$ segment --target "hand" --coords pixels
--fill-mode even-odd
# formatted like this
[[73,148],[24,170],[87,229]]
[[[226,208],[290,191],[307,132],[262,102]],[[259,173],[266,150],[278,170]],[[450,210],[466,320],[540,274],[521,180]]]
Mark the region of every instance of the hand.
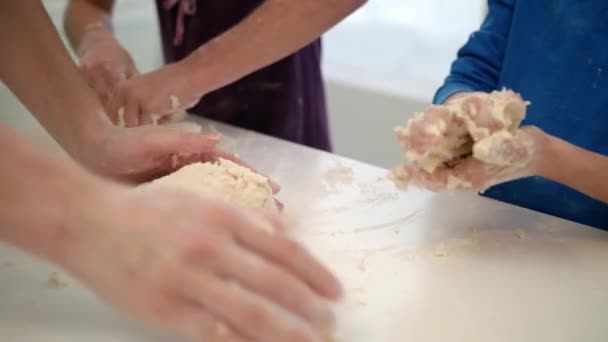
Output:
[[89,85],[98,95],[103,105],[107,106],[112,95],[119,82],[129,79],[139,74],[139,73],[130,55],[109,32],[99,29],[88,31],[85,35],[78,52],[81,69]]
[[[213,161],[219,158],[227,159],[248,167],[245,163],[237,158],[232,154],[217,147],[220,138],[216,135],[207,135],[185,131],[176,126],[145,126],[133,128],[121,128],[108,124],[100,129],[77,149],[73,157],[94,172],[103,176],[117,180],[138,184],[166,175],[185,165],[195,162],[204,162]],[[278,192],[278,186],[271,182],[274,190]]]
[[397,128],[397,137],[404,149],[407,157],[414,165],[399,167],[393,171],[391,176],[401,187],[410,183],[435,191],[481,191],[495,184],[528,175],[532,172],[537,151],[543,140],[539,129],[517,129],[525,115],[526,104],[517,93],[509,91],[487,93],[460,93],[449,98],[445,105],[431,107],[408,122],[407,128]]
[[456,161],[450,165],[444,165],[438,168],[432,173],[413,166],[404,165],[393,170],[392,177],[400,184],[410,184],[436,192],[449,191],[480,192],[494,185],[508,181],[537,174],[540,166],[545,164],[541,161],[548,137],[538,127],[528,126],[517,130],[512,134],[496,134],[483,139],[474,146],[473,155]]
[[156,71],[120,82],[106,109],[114,123],[128,127],[132,127],[149,124],[164,123],[170,121],[177,115],[194,106],[204,94],[191,85],[189,80],[193,71],[184,61],[178,63],[170,64]]
[[[428,158],[436,158],[441,162],[456,158],[471,152],[472,144],[499,131],[516,129],[524,118],[526,109],[526,104],[519,95],[509,91],[503,91],[490,94],[476,92],[472,93],[458,93],[449,98],[443,106],[432,106],[425,112],[419,114],[408,122],[407,128],[397,128],[397,138],[402,145],[408,159],[413,162],[423,161]],[[492,115],[499,111],[501,115]]]
[[265,342],[282,341],[322,342],[317,333],[331,326],[334,318],[327,301],[341,296],[340,283],[299,244],[289,239],[284,233],[277,217],[270,222],[257,212],[238,209],[185,192],[151,189],[128,189],[106,186],[81,197],[70,223],[77,228],[59,263],[97,293],[100,298],[140,318],[201,341]]

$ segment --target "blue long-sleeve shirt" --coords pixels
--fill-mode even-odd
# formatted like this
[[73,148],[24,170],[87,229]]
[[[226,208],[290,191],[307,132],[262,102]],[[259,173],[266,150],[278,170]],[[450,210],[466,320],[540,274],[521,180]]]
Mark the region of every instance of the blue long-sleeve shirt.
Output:
[[[531,102],[524,125],[537,125],[548,133],[581,147],[608,156],[608,0],[495,0],[489,2],[489,12],[480,29],[472,34],[464,47],[460,50],[449,75],[435,96],[434,103],[443,103],[447,97],[458,91],[482,91],[487,92],[505,87],[521,93],[523,97]],[[485,192],[485,196],[603,229],[608,229],[608,205],[558,183],[539,177],[531,177],[496,186]],[[597,184],[605,188],[608,184]],[[571,162],[566,159],[560,163]]]

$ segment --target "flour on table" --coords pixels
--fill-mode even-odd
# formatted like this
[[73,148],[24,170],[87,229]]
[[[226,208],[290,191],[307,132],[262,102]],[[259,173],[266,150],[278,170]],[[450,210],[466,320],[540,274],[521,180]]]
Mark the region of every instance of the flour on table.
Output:
[[526,239],[527,235],[526,231],[522,228],[521,228],[514,230],[515,235],[518,239],[522,240]]
[[435,256],[438,257],[444,257],[448,255],[447,249],[445,243],[440,243],[440,244],[436,246],[434,253]]
[[46,287],[52,289],[59,289],[67,287],[67,283],[58,272],[52,272],[49,276],[46,282]]
[[324,180],[333,185],[338,184],[348,184],[352,183],[353,179],[353,169],[342,165],[338,165],[326,171],[323,176]]
[[278,211],[268,179],[252,171],[229,160],[221,159],[215,162],[199,163],[190,164],[169,175],[142,186],[143,189],[160,188],[167,188],[187,190],[201,195],[221,200],[227,203],[238,205],[243,207],[269,210],[274,212]]

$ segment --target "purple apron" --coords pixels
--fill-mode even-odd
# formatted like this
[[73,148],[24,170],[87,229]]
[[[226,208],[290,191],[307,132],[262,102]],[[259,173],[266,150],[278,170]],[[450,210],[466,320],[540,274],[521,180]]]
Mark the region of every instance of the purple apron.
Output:
[[[331,147],[328,125],[324,88],[321,71],[321,41],[317,40],[288,57],[249,75],[229,85],[208,94],[193,108],[188,112],[316,148],[329,151]],[[157,4],[165,59],[167,63],[179,61],[205,43],[232,27],[252,12],[264,0],[157,0]]]

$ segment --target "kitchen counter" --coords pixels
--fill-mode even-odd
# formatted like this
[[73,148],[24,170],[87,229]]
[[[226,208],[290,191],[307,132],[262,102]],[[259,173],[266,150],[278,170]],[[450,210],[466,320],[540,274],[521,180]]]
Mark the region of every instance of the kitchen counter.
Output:
[[[286,213],[294,225],[290,231],[334,270],[344,282],[347,297],[338,306],[339,322],[337,342],[465,341],[469,342],[508,341],[608,341],[608,247],[608,233],[472,195],[439,195],[414,189],[401,193],[385,178],[387,170],[217,123],[204,122],[205,130],[217,130],[225,135],[223,145],[281,183],[283,187],[279,197],[286,204]],[[149,342],[178,340],[127,318],[99,302],[85,289],[58,269],[23,254],[9,247],[0,245],[0,342],[89,342]]]

